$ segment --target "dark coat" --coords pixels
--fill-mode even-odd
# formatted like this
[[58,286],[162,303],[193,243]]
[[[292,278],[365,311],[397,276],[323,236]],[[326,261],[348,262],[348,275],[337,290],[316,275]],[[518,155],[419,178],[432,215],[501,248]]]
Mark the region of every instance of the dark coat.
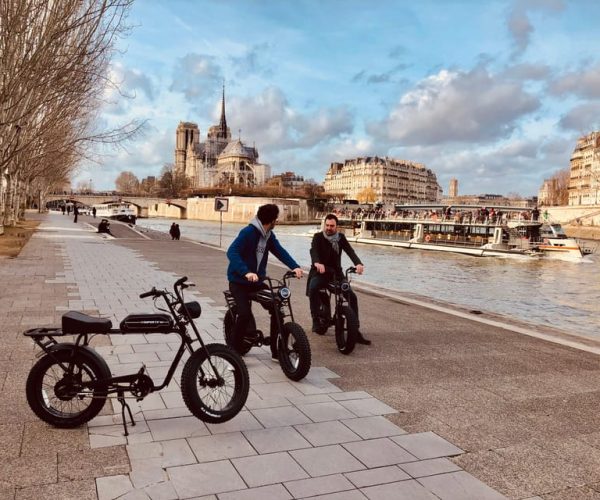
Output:
[[242,229],[227,251],[227,255],[229,262],[227,271],[228,281],[245,284],[249,283],[244,276],[249,272],[256,273],[262,281],[266,275],[266,270],[269,251],[289,268],[294,269],[300,267],[297,263],[281,245],[272,231],[267,243],[267,246],[260,263],[257,262],[256,250],[261,236],[261,232],[251,224]]
[[[340,233],[339,245],[340,249],[340,254],[336,253],[332,245],[321,230],[313,236],[310,252],[311,258],[311,264],[318,263],[323,264],[332,270],[339,276],[343,275],[341,263],[342,252],[346,253],[355,266],[362,263],[350,244],[344,234]],[[314,265],[311,265],[307,282],[307,291],[311,278],[318,274]]]

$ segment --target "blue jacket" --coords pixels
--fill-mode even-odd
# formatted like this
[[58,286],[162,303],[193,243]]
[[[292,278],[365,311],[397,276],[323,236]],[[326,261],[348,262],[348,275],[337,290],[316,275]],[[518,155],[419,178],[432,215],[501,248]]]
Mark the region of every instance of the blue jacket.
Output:
[[247,284],[249,283],[245,276],[248,272],[256,273],[262,281],[266,275],[266,269],[269,251],[274,254],[279,260],[291,269],[300,267],[299,265],[279,243],[273,231],[267,241],[267,247],[259,264],[257,263],[256,250],[261,236],[260,231],[251,224],[241,230],[228,249],[227,254],[229,261],[227,272],[228,281],[233,282]]

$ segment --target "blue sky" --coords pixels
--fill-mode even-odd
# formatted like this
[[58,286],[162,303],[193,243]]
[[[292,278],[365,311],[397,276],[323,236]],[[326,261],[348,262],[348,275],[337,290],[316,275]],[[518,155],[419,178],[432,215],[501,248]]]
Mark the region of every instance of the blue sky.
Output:
[[331,162],[362,156],[386,156],[423,163],[434,171],[446,194],[450,177],[458,178],[460,195],[485,193],[535,195],[544,179],[567,166],[577,137],[600,128],[600,58],[598,54],[600,3],[594,0],[422,0],[418,1],[289,0],[137,0],[130,13],[131,33],[119,42],[110,70],[121,91],[106,91],[106,103],[99,113],[100,126],[117,126],[135,118],[148,120],[144,135],[118,151],[104,152],[95,164],[83,164],[74,182],[92,180],[94,189],[114,189],[114,180],[121,170],[130,170],[140,178],[159,174],[163,165],[174,161],[175,130],[180,120],[197,122],[203,139],[209,126],[218,123],[222,83],[226,85],[227,120],[233,135],[258,148],[261,162],[270,164],[274,173],[290,170],[321,183]]

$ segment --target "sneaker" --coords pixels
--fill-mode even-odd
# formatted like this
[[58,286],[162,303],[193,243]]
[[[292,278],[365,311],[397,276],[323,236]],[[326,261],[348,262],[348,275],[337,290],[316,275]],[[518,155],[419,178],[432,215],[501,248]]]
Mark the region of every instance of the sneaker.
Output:
[[365,338],[361,332],[359,330],[358,335],[357,342],[358,344],[367,345],[371,345],[372,343],[369,339]]
[[328,327],[318,320],[314,321],[313,320],[312,331],[312,332],[317,334],[320,335],[324,335],[327,331]]

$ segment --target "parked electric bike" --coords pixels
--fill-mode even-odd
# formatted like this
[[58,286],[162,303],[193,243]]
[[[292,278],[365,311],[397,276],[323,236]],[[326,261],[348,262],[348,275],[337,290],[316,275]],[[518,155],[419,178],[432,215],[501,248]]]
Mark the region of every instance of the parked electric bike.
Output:
[[[243,339],[235,339],[234,327],[237,317],[237,307],[234,298],[229,290],[224,291],[228,309],[225,315],[223,327],[226,344],[236,350],[240,355],[244,355],[254,346],[271,345],[272,339],[276,337],[276,345],[272,347],[272,353],[277,356],[282,370],[286,376],[292,380],[297,381],[305,377],[310,370],[311,362],[311,353],[309,341],[302,327],[294,321],[292,308],[290,300],[291,292],[288,286],[288,280],[296,275],[292,271],[287,271],[281,280],[265,277],[265,288],[254,292],[251,296],[251,300],[260,304],[270,315],[270,336],[265,336],[262,331],[257,329],[254,317],[247,326],[246,333]],[[291,320],[286,322],[286,317]]]
[[[316,332],[321,335],[325,334],[330,326],[335,326],[335,333],[336,343],[339,351],[344,354],[349,354],[354,350],[359,334],[358,319],[355,312],[350,306],[348,302],[347,295],[351,289],[348,275],[356,272],[356,267],[349,267],[345,272],[343,277],[336,276],[334,272],[334,279],[328,283],[326,288],[319,290],[320,308],[318,320],[320,325]],[[335,308],[333,316],[331,312],[331,296],[334,296]]]
[[[131,314],[122,321],[119,329],[112,329],[111,320],[89,316],[80,312],[70,311],[62,315],[62,328],[35,328],[23,332],[43,350],[44,355],[31,369],[26,384],[27,400],[32,410],[39,418],[56,427],[69,428],[76,427],[94,418],[102,409],[108,396],[115,393],[120,404],[125,435],[128,435],[125,413],[126,408],[132,425],[136,425],[132,413],[125,399],[127,393],[138,401],[142,400],[149,394],[161,390],[169,384],[180,361],[187,351],[190,355],[184,366],[181,378],[181,391],[186,407],[199,419],[209,423],[220,423],[232,419],[244,407],[249,391],[249,374],[243,359],[233,350],[222,344],[205,344],[193,320],[201,316],[201,305],[196,301],[184,302],[183,290],[193,285],[184,277],[174,283],[174,293],[153,288],[139,297],[154,297],[156,308],[165,313]],[[99,335],[157,334],[178,334],[181,343],[163,382],[156,386],[143,365],[136,373],[113,377],[107,363],[89,344],[91,337]],[[60,342],[56,338],[74,335],[74,342]],[[161,309],[155,302],[161,297],[169,309]],[[192,344],[197,341],[201,344],[195,350]],[[194,337],[188,331],[188,325],[193,329]]]

